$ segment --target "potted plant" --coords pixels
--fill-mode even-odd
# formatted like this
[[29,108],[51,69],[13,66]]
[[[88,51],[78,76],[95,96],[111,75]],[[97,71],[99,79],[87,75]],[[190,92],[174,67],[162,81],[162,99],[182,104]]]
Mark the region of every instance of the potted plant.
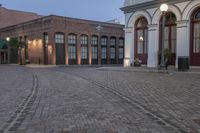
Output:
[[134,66],[139,67],[141,66],[142,61],[137,58],[135,58],[134,62]]

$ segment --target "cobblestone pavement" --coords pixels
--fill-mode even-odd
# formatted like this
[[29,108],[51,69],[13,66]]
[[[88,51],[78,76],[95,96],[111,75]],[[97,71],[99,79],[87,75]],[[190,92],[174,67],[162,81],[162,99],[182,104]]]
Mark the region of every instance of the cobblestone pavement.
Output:
[[[169,74],[163,73],[131,72],[99,70],[94,67],[68,67],[38,68],[34,69],[14,67],[0,67],[0,72],[6,73],[6,78],[16,79],[23,84],[17,85],[21,90],[17,91],[15,83],[5,86],[4,91],[1,87],[1,96],[11,87],[16,90],[10,91],[4,99],[1,98],[0,110],[2,114],[0,120],[1,124],[6,122],[6,120],[13,116],[15,108],[21,107],[13,120],[5,126],[4,132],[17,133],[103,133],[187,133],[198,133],[200,130],[200,74],[176,73]],[[25,73],[18,76],[13,76],[20,72]],[[8,96],[14,96],[14,101],[8,98]],[[1,79],[0,84],[8,83],[6,79],[3,83]],[[10,102],[12,107],[8,108]],[[9,115],[7,112],[11,112]]]

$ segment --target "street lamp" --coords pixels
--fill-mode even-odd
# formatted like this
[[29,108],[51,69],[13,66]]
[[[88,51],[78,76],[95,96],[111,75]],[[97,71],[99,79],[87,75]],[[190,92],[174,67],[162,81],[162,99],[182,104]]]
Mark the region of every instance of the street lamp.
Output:
[[6,37],[6,43],[8,47],[8,61],[7,61],[9,65],[10,61],[10,46],[9,41],[10,43],[10,37]]
[[161,59],[160,68],[165,67],[166,67],[164,53],[164,45],[165,31],[165,25],[166,13],[168,10],[168,5],[166,4],[162,4],[160,7],[160,9],[162,13],[162,46],[161,50],[162,48],[161,55]]

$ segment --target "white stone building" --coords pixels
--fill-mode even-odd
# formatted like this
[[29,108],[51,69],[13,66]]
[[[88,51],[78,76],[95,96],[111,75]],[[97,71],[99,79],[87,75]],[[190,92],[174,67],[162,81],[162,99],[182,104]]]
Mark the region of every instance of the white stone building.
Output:
[[164,3],[168,4],[169,8],[166,14],[164,44],[164,48],[169,48],[172,54],[170,62],[171,65],[177,66],[179,56],[188,56],[190,61],[190,66],[200,66],[200,0],[125,0],[124,7],[120,9],[125,12],[125,39],[125,53],[124,66],[129,66],[133,63],[135,58],[139,58],[145,64],[149,67],[157,67],[159,64],[161,52],[162,41],[162,27],[161,29],[162,21],[162,13],[160,10],[160,5]]

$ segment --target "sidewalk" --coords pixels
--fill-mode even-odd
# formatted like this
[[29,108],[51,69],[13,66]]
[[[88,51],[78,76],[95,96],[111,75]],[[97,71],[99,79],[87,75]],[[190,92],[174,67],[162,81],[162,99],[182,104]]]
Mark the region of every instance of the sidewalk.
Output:
[[190,70],[186,71],[178,71],[178,69],[172,66],[167,68],[169,69],[167,70],[164,69],[160,70],[156,68],[148,68],[145,66],[141,66],[143,67],[103,67],[97,68],[97,70],[110,71],[117,71],[132,72],[141,72],[156,73],[163,73],[167,74],[174,73],[181,73],[196,74],[200,74],[200,67],[191,67]]

